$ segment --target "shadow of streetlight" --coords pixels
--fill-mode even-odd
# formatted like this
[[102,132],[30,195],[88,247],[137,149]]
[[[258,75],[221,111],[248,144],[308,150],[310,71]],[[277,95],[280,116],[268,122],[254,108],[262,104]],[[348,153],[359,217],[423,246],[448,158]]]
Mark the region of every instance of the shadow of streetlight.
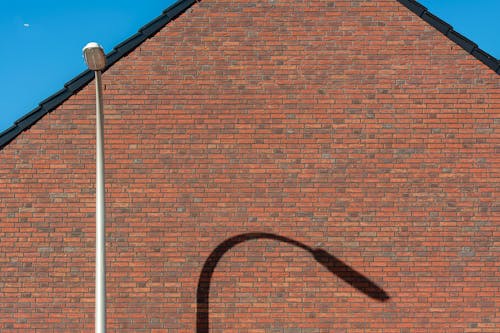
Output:
[[247,233],[232,237],[222,242],[214,249],[205,262],[199,278],[197,289],[196,333],[209,333],[209,301],[210,285],[213,273],[218,263],[224,254],[237,245],[250,240],[263,239],[270,239],[296,246],[310,253],[316,261],[326,268],[333,274],[367,296],[378,301],[382,302],[386,301],[390,298],[386,292],[369,279],[326,251],[318,248],[314,249],[300,242],[286,237],[268,233]]

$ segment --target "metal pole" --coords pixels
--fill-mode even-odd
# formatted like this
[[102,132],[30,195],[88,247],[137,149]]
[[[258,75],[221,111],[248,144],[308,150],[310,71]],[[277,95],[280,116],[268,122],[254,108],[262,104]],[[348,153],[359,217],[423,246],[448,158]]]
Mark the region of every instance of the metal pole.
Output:
[[104,155],[103,132],[103,113],[101,71],[95,71],[96,97],[96,269],[95,304],[95,333],[106,333],[106,282],[105,259],[105,193],[104,170]]

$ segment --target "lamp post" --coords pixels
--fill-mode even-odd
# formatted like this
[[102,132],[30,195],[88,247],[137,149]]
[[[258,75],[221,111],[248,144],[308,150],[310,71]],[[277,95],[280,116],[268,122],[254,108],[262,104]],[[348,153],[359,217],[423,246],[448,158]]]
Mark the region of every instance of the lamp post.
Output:
[[106,58],[102,47],[94,41],[86,45],[83,49],[83,55],[86,63],[89,69],[94,71],[95,75],[96,95],[96,253],[95,298],[95,333],[106,333],[106,283],[105,260],[105,196],[104,173],[104,157],[103,134],[103,113],[101,71],[106,67]]

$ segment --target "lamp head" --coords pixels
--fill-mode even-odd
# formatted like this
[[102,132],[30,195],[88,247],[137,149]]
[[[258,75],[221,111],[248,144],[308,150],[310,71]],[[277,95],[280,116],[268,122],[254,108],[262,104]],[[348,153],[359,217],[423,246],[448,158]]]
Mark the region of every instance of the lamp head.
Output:
[[94,42],[90,42],[82,50],[85,61],[89,69],[95,71],[100,71],[104,69],[106,65],[106,57],[103,48],[98,44]]

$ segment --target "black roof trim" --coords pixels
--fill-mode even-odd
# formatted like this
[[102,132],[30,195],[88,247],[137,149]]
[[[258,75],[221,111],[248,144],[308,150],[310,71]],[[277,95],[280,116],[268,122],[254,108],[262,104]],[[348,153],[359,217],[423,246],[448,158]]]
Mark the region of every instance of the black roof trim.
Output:
[[[39,106],[16,121],[13,126],[0,133],[0,150],[19,135],[20,133],[34,125],[37,121],[60,105],[74,94],[86,86],[94,77],[94,73],[88,69],[81,73],[71,80],[64,84],[64,88],[39,103]],[[107,63],[106,70],[123,57],[131,52],[145,41],[153,36],[167,24],[176,18],[193,5],[197,0],[179,0],[162,12],[162,14],[144,26],[135,34],[114,47],[113,50],[106,55]]]
[[464,49],[469,53],[471,53],[474,49],[478,48],[478,45],[467,38],[461,34],[453,30],[451,30],[447,33],[447,37],[453,41]]
[[0,140],[0,149],[4,147],[6,145],[1,146],[2,142],[6,142],[6,144],[11,141],[19,135],[23,130],[22,128],[16,125],[14,125],[9,128],[1,133]]
[[199,2],[201,0],[193,0],[189,1],[179,1],[175,3],[165,10],[164,9],[163,14],[169,16],[171,20],[172,20],[176,18],[180,15],[186,10],[192,6],[195,2]]
[[23,131],[30,127],[34,123],[44,116],[47,112],[48,113],[46,109],[41,106],[38,106],[38,107],[20,119],[15,122],[14,126],[16,126],[21,130]]
[[436,16],[431,13],[427,11],[425,11],[421,16],[421,18],[437,29],[437,30],[446,35],[449,31],[453,29],[451,25],[448,24]]
[[446,36],[469,53],[482,62],[495,72],[500,74],[500,60],[494,57],[478,47],[479,46],[459,33],[453,30],[453,27],[428,11],[426,7],[425,7],[415,0],[396,0]]
[[[93,80],[94,76],[92,71],[86,70],[65,84],[64,88],[41,102],[39,106],[15,122],[13,126],[0,133],[0,151],[4,147],[23,131],[29,128],[45,115],[53,110]],[[115,46],[112,51],[107,54],[107,65],[106,70],[123,57],[132,51],[155,34],[171,21],[175,19],[199,0],[179,0],[162,12],[162,14],[138,30],[138,32],[121,43]],[[500,75],[500,61],[479,48],[476,44],[453,29],[450,25],[428,11],[428,9],[415,0],[396,0],[400,3],[427,22],[454,42],[486,65]]]
[[69,81],[65,84],[64,85],[65,88],[73,92],[73,93],[79,90],[85,85],[89,83],[94,77],[93,71],[87,70],[76,76],[76,77]]
[[400,3],[407,7],[410,11],[414,12],[417,16],[421,17],[423,13],[427,11],[427,8],[415,1],[411,0],[398,0]]
[[500,65],[498,59],[495,58],[483,50],[479,48],[475,48],[471,53],[472,55],[481,61],[489,67],[495,71],[497,71]]

